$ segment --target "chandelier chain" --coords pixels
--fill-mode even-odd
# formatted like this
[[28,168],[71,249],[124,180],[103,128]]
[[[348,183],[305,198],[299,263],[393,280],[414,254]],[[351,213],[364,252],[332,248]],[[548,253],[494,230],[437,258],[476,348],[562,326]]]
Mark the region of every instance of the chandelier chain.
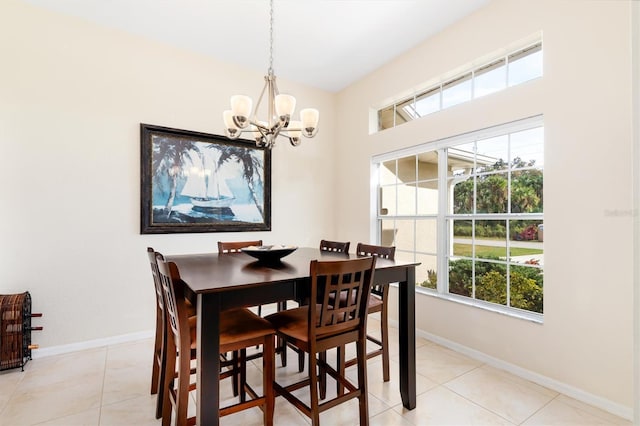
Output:
[[269,68],[269,74],[273,74],[273,21],[274,23],[273,14],[273,0],[270,0],[270,47]]

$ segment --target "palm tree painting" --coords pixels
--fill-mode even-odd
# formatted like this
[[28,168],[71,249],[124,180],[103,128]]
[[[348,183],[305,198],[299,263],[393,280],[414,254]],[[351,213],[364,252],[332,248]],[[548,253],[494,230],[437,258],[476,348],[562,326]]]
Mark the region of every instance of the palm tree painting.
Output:
[[231,141],[225,137],[141,124],[142,172],[142,233],[206,232],[270,230],[270,151],[256,147],[253,142],[240,140]]
[[169,188],[167,193],[166,202],[161,213],[170,219],[176,195],[180,171],[184,169],[185,163],[189,157],[191,151],[197,149],[195,144],[191,141],[167,136],[152,136],[152,163],[155,182],[161,190],[165,189],[168,183]]
[[247,185],[251,198],[263,220],[264,218],[264,201],[261,190],[264,186],[263,182],[264,170],[263,162],[261,157],[255,149],[251,149],[247,147],[231,146],[224,146],[221,151],[218,161],[219,166],[227,162],[235,162],[241,166],[243,178]]

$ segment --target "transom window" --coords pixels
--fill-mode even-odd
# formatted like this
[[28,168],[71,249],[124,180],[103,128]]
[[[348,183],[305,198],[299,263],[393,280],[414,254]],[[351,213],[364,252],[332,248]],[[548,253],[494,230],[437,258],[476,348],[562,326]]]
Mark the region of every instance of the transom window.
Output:
[[504,125],[374,158],[377,206],[375,229],[378,242],[383,245],[396,245],[396,258],[420,262],[416,272],[416,284],[425,291],[493,309],[524,312],[527,316],[540,317],[543,311],[543,241],[544,237],[543,218],[544,129],[541,116]]
[[523,47],[477,67],[470,67],[460,74],[441,83],[429,86],[424,90],[418,92],[413,96],[402,99],[391,105],[378,110],[378,130],[384,130],[447,108],[541,77],[543,74],[542,41]]

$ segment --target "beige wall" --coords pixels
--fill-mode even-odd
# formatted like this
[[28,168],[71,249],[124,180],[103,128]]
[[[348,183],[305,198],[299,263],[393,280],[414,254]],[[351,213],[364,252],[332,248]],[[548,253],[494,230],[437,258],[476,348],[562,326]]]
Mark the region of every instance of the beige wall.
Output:
[[[191,53],[25,5],[15,0],[0,2],[0,179],[3,185],[0,206],[0,294],[29,290],[34,298],[34,310],[44,312],[44,330],[33,337],[44,349],[152,330],[154,302],[144,249],[150,245],[166,253],[211,251],[218,239],[262,239],[268,242],[314,246],[321,237],[362,241],[370,239],[370,156],[538,114],[544,114],[546,135],[545,184],[545,324],[537,324],[426,296],[418,296],[417,326],[423,332],[558,382],[606,408],[627,416],[632,405],[632,270],[631,206],[630,26],[629,1],[497,0],[335,96],[282,80],[279,85],[295,94],[299,103],[321,109],[321,132],[296,150],[282,143],[273,152],[273,232],[258,233],[139,236],[139,122],[221,134],[221,115],[231,94],[241,91],[256,97],[261,88],[262,75]],[[538,31],[544,32],[545,78],[489,96],[378,134],[369,135],[369,107]],[[330,203],[350,214],[326,214]]]
[[[371,156],[543,113],[545,124],[545,306],[543,325],[424,295],[418,296],[417,328],[425,333],[530,373],[605,408],[630,417],[633,398],[632,188],[631,60],[631,5],[630,1],[498,0],[449,28],[340,93],[338,104],[339,130],[339,173],[353,176],[338,194],[338,202],[352,212],[338,221],[339,234],[353,241],[370,239],[369,215],[370,195],[368,174]],[[434,78],[542,30],[544,43],[544,78],[463,104],[395,128],[369,135],[369,108]]]
[[314,247],[322,237],[334,238],[334,218],[324,207],[333,201],[334,95],[279,79],[280,88],[295,93],[299,105],[314,106],[321,110],[321,130],[315,139],[305,139],[298,149],[283,140],[273,151],[272,232],[201,234],[140,235],[140,156],[139,123],[145,123],[218,134],[222,134],[222,114],[232,93],[244,92],[257,98],[263,83],[263,74],[242,69],[185,51],[53,13],[11,0],[0,1],[0,181],[3,187],[0,198],[0,293],[31,291],[34,311],[43,312],[44,330],[33,335],[43,352],[52,347],[153,330],[154,296],[145,250],[149,245],[165,253],[215,251],[216,241],[262,238],[265,242]]

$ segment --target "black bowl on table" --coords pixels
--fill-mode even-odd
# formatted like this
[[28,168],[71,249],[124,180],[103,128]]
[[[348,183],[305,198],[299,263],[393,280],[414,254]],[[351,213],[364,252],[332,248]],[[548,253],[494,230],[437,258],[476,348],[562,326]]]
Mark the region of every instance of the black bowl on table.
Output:
[[251,246],[240,249],[241,251],[255,258],[264,263],[273,262],[278,262],[284,257],[294,252],[297,248],[296,246],[272,245],[267,245],[265,246]]

